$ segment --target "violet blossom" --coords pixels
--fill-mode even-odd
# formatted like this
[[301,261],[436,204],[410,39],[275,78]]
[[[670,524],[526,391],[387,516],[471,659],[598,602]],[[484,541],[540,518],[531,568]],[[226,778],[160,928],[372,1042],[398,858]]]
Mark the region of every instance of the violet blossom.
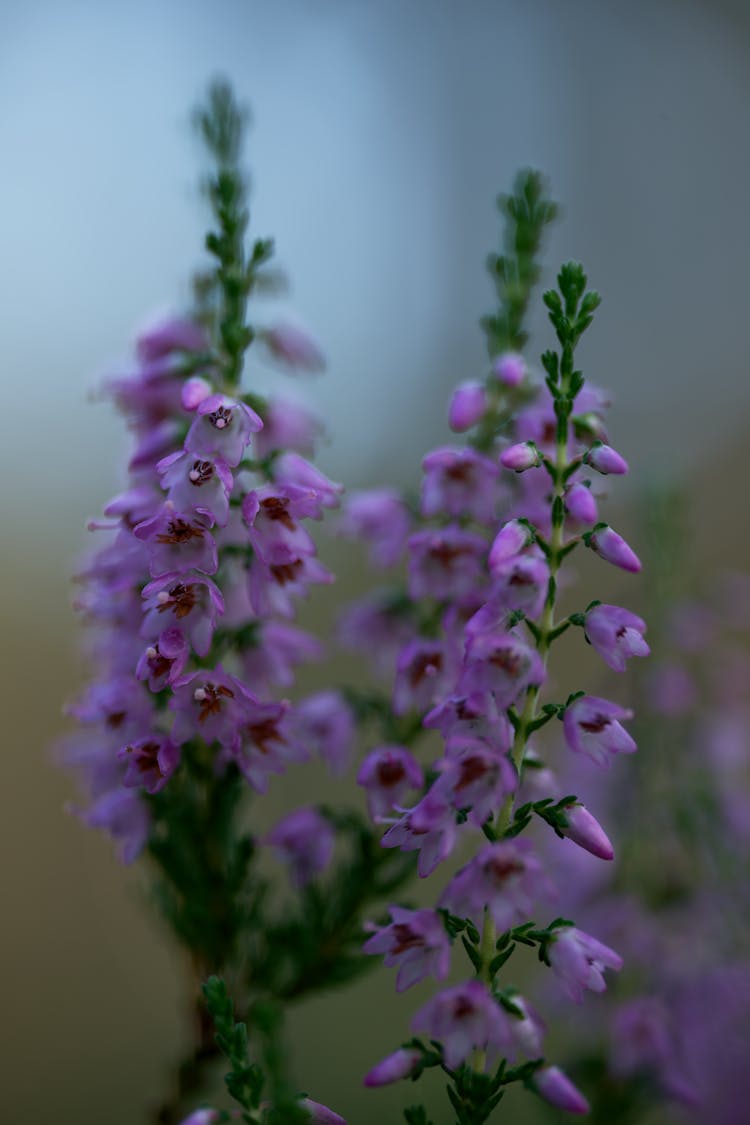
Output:
[[334,832],[329,822],[312,807],[302,807],[282,818],[268,835],[265,842],[276,850],[280,857],[288,866],[293,883],[298,889],[306,886],[329,865],[333,854],[334,842]]
[[619,753],[631,753],[637,749],[634,741],[618,720],[632,719],[632,712],[610,701],[597,697],[585,695],[573,701],[566,709],[563,718],[565,738],[570,749],[577,753],[584,754],[602,768],[609,767],[611,757]]
[[435,911],[426,909],[414,911],[391,905],[390,910],[392,923],[375,931],[363,946],[364,952],[370,954],[385,954],[384,962],[387,967],[398,966],[396,989],[401,992],[422,980],[426,975],[432,975],[438,980],[444,980],[450,968],[450,943],[441,919]]

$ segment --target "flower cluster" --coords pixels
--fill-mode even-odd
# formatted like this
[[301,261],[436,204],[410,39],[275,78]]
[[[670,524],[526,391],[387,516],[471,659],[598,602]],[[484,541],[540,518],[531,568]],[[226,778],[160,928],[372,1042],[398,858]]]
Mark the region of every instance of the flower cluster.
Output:
[[[396,562],[401,547],[407,557],[407,589],[354,608],[345,619],[343,635],[350,642],[370,630],[368,649],[381,667],[392,653],[394,672],[391,706],[407,736],[402,743],[373,747],[358,775],[374,819],[387,824],[381,846],[418,852],[418,873],[425,878],[481,831],[485,842],[442,890],[435,909],[411,911],[392,905],[390,924],[376,930],[364,947],[398,969],[399,991],[429,975],[442,982],[448,973],[451,945],[460,934],[475,977],[436,994],[413,1019],[413,1030],[442,1045],[438,1055],[416,1039],[379,1064],[365,1079],[370,1086],[421,1073],[425,1066],[443,1065],[454,1081],[451,1099],[461,1121],[481,1121],[507,1082],[521,1079],[549,1101],[572,1112],[585,1112],[586,1102],[559,1070],[543,1063],[541,1022],[526,1001],[497,978],[517,944],[535,945],[571,999],[606,989],[604,971],[621,969],[621,956],[562,917],[540,930],[530,918],[540,904],[556,892],[530,840],[518,838],[535,815],[564,837],[603,860],[612,859],[613,849],[596,817],[572,795],[555,800],[553,780],[545,794],[542,763],[534,749],[537,732],[557,716],[570,752],[605,768],[616,755],[636,750],[624,724],[633,714],[617,703],[578,691],[562,702],[540,703],[551,644],[571,626],[581,626],[587,640],[610,667],[622,672],[629,658],[648,654],[644,621],[624,608],[593,602],[584,610],[556,619],[563,562],[581,544],[627,572],[641,569],[636,555],[616,531],[598,520],[599,478],[628,471],[625,460],[607,443],[604,394],[585,382],[573,364],[575,347],[599,302],[578,265],[567,264],[545,299],[561,350],[543,355],[546,381],[538,384],[520,355],[520,318],[500,283],[501,313],[486,323],[493,363],[485,384],[465,384],[455,391],[448,416],[454,430],[470,433],[469,445],[443,447],[424,457],[421,499],[416,512],[390,490],[361,495],[349,502],[343,529],[371,544],[373,561],[380,567]],[[506,205],[510,217],[509,252],[495,261],[498,276],[534,279],[534,266],[513,248],[535,246],[551,213],[536,176],[528,175]],[[440,732],[444,753],[425,770],[414,746],[424,730]],[[526,800],[530,784],[542,799]]]

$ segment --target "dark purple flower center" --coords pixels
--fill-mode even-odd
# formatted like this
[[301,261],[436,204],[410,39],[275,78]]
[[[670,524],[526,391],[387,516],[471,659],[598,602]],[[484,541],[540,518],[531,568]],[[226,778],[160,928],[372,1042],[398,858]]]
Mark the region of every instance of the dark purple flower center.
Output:
[[207,483],[212,479],[214,472],[214,466],[210,461],[202,460],[196,460],[188,474],[188,478],[194,486],[199,487]]
[[451,569],[456,560],[466,555],[471,554],[471,550],[467,546],[457,545],[452,545],[444,541],[431,546],[429,553],[430,558],[447,570]]
[[226,429],[230,426],[233,417],[232,410],[224,406],[222,406],[208,415],[209,422],[216,428],[221,430]]
[[506,857],[505,858],[493,857],[484,865],[484,870],[492,879],[498,883],[503,883],[514,876],[522,874],[524,870],[524,864],[516,858]]
[[610,719],[600,714],[599,714],[586,721],[579,721],[580,728],[587,733],[594,734],[598,734],[605,730],[610,723]]
[[438,652],[431,653],[423,653],[416,656],[412,662],[409,671],[409,677],[412,688],[416,688],[425,678],[432,676],[442,668],[442,654]]
[[204,534],[204,529],[198,525],[189,523],[186,521],[178,518],[169,521],[165,532],[157,536],[157,542],[164,544],[175,545],[185,544],[195,538],[202,539]]
[[255,744],[262,754],[267,754],[271,753],[272,748],[269,744],[274,742],[282,744],[284,740],[279,732],[276,719],[270,717],[255,723],[247,724],[244,729],[250,741]]
[[523,656],[510,648],[497,648],[489,658],[489,663],[508,675],[512,678],[519,678],[524,669],[525,662]]
[[151,672],[155,677],[159,677],[168,673],[173,663],[173,661],[163,655],[160,651],[157,643],[154,647],[155,651],[154,655],[148,657],[148,666]]
[[224,699],[235,697],[232,690],[223,685],[215,685],[211,683],[204,683],[202,687],[202,693],[199,698],[200,708],[198,721],[201,723],[207,720],[210,715],[221,713]]
[[160,614],[168,609],[172,609],[177,619],[181,619],[189,615],[195,606],[197,601],[194,585],[186,585],[178,583],[168,589],[169,598],[156,606]]
[[112,712],[107,715],[106,720],[107,726],[113,729],[119,728],[122,724],[126,716],[126,711],[119,711],[117,712]]
[[[143,775],[155,770],[160,777],[165,777],[158,763],[158,756],[160,748],[159,744],[153,740],[143,744],[139,749],[136,760],[136,767]],[[127,746],[127,752],[132,753],[134,749],[132,746]]]
[[454,462],[445,469],[444,472],[447,479],[454,482],[468,485],[473,483],[473,465],[467,462]]
[[466,788],[474,782],[483,778],[491,769],[480,755],[475,754],[464,757],[460,762],[460,779],[456,786],[456,791]]
[[377,770],[377,776],[381,785],[388,787],[395,785],[404,778],[405,774],[404,766],[401,762],[385,760],[379,764]]
[[290,531],[294,531],[296,526],[288,511],[288,500],[280,497],[267,497],[260,502],[260,506],[265,516],[270,520],[279,522]]
[[295,581],[304,564],[302,560],[299,559],[291,563],[273,565],[269,567],[271,575],[278,585],[283,586],[290,582]]
[[392,951],[395,954],[400,954],[413,948],[424,947],[425,943],[424,937],[413,930],[408,924],[403,923],[393,924],[392,930],[395,941]]
[[453,1007],[453,1014],[455,1019],[464,1019],[474,1014],[475,1010],[474,1004],[467,997],[461,996],[455,1000]]

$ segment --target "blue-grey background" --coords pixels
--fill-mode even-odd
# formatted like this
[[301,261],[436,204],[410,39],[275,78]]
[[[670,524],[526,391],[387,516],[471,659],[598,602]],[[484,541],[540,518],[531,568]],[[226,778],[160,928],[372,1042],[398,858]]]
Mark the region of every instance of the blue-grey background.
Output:
[[[747,564],[745,444],[750,401],[747,334],[750,13],[742,0],[464,0],[128,0],[0,0],[0,317],[2,349],[4,712],[3,917],[2,1119],[10,1122],[136,1125],[157,1096],[179,1038],[181,966],[143,902],[139,877],[116,867],[105,839],[87,833],[61,810],[72,788],[49,764],[48,743],[62,728],[59,707],[79,681],[68,577],[84,541],[83,524],[118,487],[125,437],[109,407],[89,401],[98,379],[126,359],[133,330],[158,309],[181,306],[200,251],[205,214],[197,185],[200,162],[188,115],[212,75],[225,73],[254,111],[249,145],[255,234],[273,234],[293,285],[285,306],[314,331],[329,356],[327,377],[298,389],[324,416],[333,438],[320,459],[329,473],[355,487],[384,480],[414,482],[422,452],[445,437],[445,400],[454,382],[484,373],[483,342],[475,322],[493,299],[482,265],[498,234],[493,200],[523,164],[546,171],[564,214],[549,240],[547,262],[580,257],[606,300],[583,352],[588,376],[614,393],[613,434],[640,480],[684,479],[695,496],[695,560]],[[401,1100],[359,1101],[359,1074],[400,1036],[415,1003],[390,996],[391,979],[381,974],[345,1002],[334,1000],[300,1013],[296,1035],[301,1081],[357,1123],[382,1122]],[[543,317],[536,313],[534,347],[548,346]],[[351,1020],[362,1027],[362,1044],[352,1053]]]

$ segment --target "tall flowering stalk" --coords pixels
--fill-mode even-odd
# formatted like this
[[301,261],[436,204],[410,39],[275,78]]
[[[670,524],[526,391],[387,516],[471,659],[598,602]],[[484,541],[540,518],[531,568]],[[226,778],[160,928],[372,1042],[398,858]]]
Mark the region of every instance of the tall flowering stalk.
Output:
[[[449,1077],[448,1094],[460,1125],[487,1121],[509,1084],[520,1081],[552,1104],[577,1114],[587,1111],[586,1101],[563,1073],[543,1058],[541,1019],[506,980],[504,965],[519,945],[534,946],[573,1001],[605,989],[604,971],[621,968],[620,955],[561,916],[541,927],[530,916],[536,902],[550,895],[550,882],[529,841],[519,838],[536,816],[566,839],[606,861],[613,849],[602,827],[576,797],[544,795],[545,771],[532,742],[553,717],[561,719],[568,749],[605,766],[613,754],[636,749],[621,722],[631,713],[609,701],[577,691],[561,702],[541,702],[551,647],[572,626],[579,626],[610,666],[623,668],[628,657],[647,654],[643,621],[622,608],[591,602],[585,610],[559,618],[559,580],[568,557],[582,544],[624,570],[637,571],[641,563],[623,539],[597,517],[596,478],[628,471],[624,459],[604,441],[603,394],[585,383],[574,355],[599,303],[580,265],[569,263],[560,270],[557,289],[543,295],[559,346],[543,354],[545,385],[534,384],[521,353],[524,315],[538,270],[536,256],[544,226],[555,214],[535,173],[521,175],[514,195],[501,201],[508,221],[505,252],[490,262],[501,300],[499,313],[485,321],[492,369],[484,384],[464,384],[456,390],[449,413],[453,430],[472,433],[469,447],[439,449],[423,459],[424,479],[418,526],[406,540],[409,574],[407,591],[390,602],[407,636],[397,649],[393,710],[407,721],[411,745],[375,748],[359,778],[379,819],[388,803],[396,812],[381,844],[419,853],[418,874],[428,877],[474,829],[486,840],[444,889],[435,910],[408,911],[393,905],[390,924],[375,929],[364,948],[399,969],[397,987],[401,990],[430,974],[442,981],[448,974],[451,946],[460,936],[474,978],[440,992],[414,1017],[413,1029],[427,1034],[430,1045],[415,1037],[373,1069],[365,1081],[374,1087],[439,1065]],[[411,749],[423,729],[440,731],[445,753],[431,766],[421,798],[410,808],[391,782],[395,777],[416,784],[422,774]],[[370,522],[358,524],[378,544],[393,525],[394,496],[356,500],[359,513],[367,509]],[[406,1110],[407,1122],[427,1121],[423,1107]]]
[[[322,644],[293,623],[297,601],[334,576],[320,563],[308,526],[338,504],[341,490],[307,460],[320,426],[305,410],[242,387],[250,344],[295,370],[319,368],[320,352],[295,328],[250,324],[247,302],[268,282],[273,243],[257,238],[246,250],[247,190],[240,163],[243,118],[227,86],[217,83],[196,121],[214,165],[206,189],[216,225],[205,240],[215,265],[198,280],[198,308],[191,316],[162,320],[140,336],[136,348],[136,372],[110,381],[108,388],[134,434],[127,489],[106,506],[106,520],[92,526],[110,537],[85,565],[78,606],[90,625],[95,678],[71,711],[83,727],[66,741],[65,756],[81,773],[91,800],[79,813],[86,822],[113,835],[125,863],[148,854],[163,911],[189,958],[196,1002],[193,1040],[172,1092],[154,1116],[163,1125],[178,1121],[187,1098],[199,1096],[209,1065],[220,1053],[198,986],[212,972],[227,977],[262,1067],[242,1108],[246,1120],[311,1120],[291,1081],[280,1041],[283,1010],[293,999],[352,978],[368,963],[358,951],[362,903],[395,888],[411,871],[411,862],[382,856],[362,818],[309,807],[294,810],[264,836],[244,811],[249,793],[263,794],[274,776],[317,752],[336,773],[346,768],[354,727],[353,714],[341,695],[331,690],[291,703],[286,697],[298,662],[320,657]],[[281,904],[255,862],[265,846],[288,866],[295,894]],[[217,1111],[205,1111],[205,1120],[225,1120]]]

